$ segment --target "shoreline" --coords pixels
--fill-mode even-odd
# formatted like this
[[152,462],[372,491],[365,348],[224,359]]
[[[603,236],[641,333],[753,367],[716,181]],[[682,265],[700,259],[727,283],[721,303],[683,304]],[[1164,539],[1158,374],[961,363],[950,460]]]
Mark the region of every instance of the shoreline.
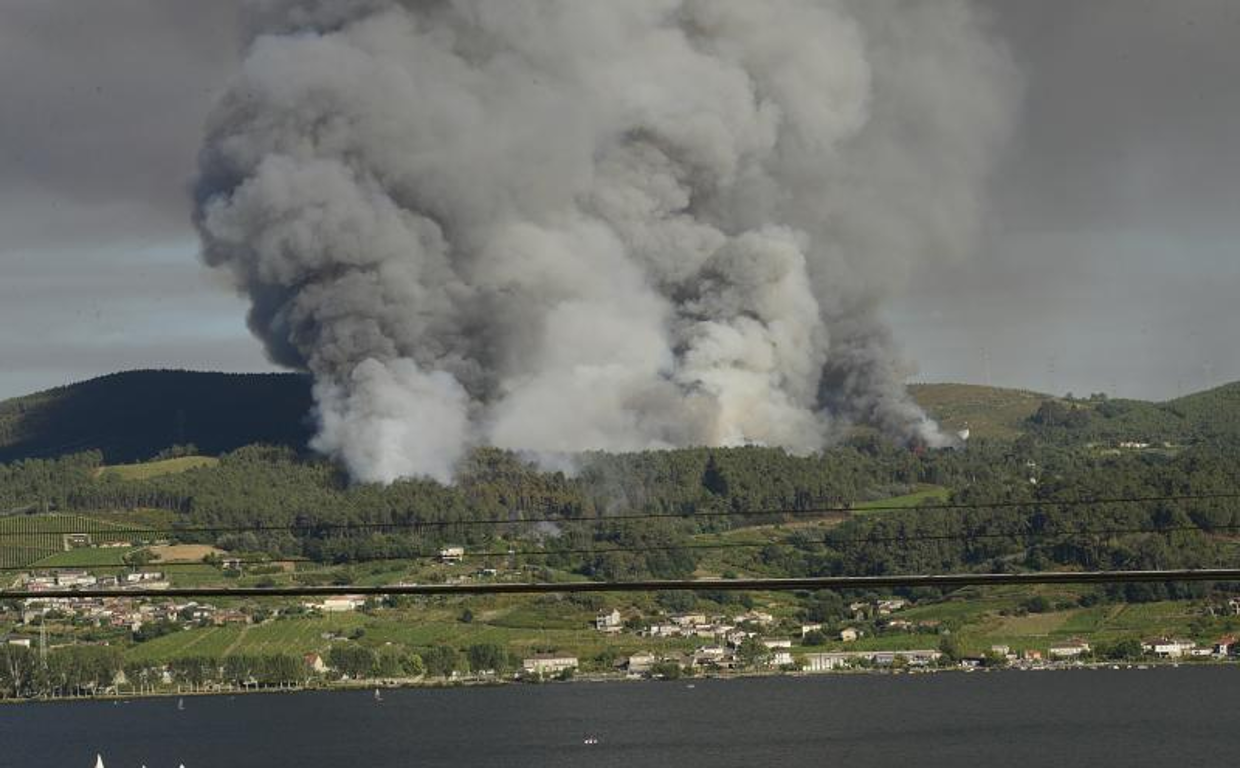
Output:
[[684,676],[672,679],[609,674],[580,675],[568,680],[551,680],[535,681],[501,678],[466,678],[455,680],[384,680],[323,683],[314,685],[292,685],[257,687],[215,686],[206,690],[171,689],[167,690],[21,698],[0,698],[0,705],[100,702],[122,702],[173,698],[224,697],[326,692],[457,689],[457,688],[622,683],[679,683],[690,685],[697,681],[781,678],[809,679],[839,676],[912,676],[946,674],[974,674],[1034,672],[1109,671],[1147,671],[1186,668],[1227,667],[1240,668],[1240,663],[1224,660],[1204,660],[1188,662],[1149,661],[1145,662],[1120,662],[978,668],[961,667],[888,669],[846,669],[815,672],[801,671],[749,672]]

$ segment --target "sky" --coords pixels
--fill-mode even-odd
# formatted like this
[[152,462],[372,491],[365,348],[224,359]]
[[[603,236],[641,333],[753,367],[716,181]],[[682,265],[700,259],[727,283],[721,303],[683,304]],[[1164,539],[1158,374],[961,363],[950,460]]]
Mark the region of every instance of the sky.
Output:
[[[1240,4],[1226,0],[1045,0],[981,2],[1021,70],[1023,83],[1017,127],[989,182],[986,226],[978,251],[914,275],[886,309],[915,381],[962,381],[1067,393],[1163,399],[1240,378],[1236,297],[1240,295],[1240,93],[1233,83],[1240,66]],[[241,56],[237,5],[221,0],[116,0],[103,4],[58,0],[0,0],[0,359],[0,398],[120,370],[142,367],[245,371],[273,370],[244,324],[245,304],[222,278],[200,265],[188,191],[207,114],[235,72]]]

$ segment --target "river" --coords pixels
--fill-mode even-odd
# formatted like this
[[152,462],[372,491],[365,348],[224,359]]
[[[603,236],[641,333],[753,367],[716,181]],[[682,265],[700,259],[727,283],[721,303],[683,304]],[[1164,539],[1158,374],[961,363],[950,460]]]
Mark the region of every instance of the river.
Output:
[[559,684],[385,691],[380,702],[369,692],[331,692],[186,698],[181,710],[174,699],[0,705],[0,765],[16,768],[91,768],[99,752],[108,768],[177,768],[247,768],[251,766],[294,768],[390,767],[519,768],[674,766],[678,768],[872,766],[1089,766],[1225,766],[1240,763],[1240,667],[911,675],[834,675],[661,682]]

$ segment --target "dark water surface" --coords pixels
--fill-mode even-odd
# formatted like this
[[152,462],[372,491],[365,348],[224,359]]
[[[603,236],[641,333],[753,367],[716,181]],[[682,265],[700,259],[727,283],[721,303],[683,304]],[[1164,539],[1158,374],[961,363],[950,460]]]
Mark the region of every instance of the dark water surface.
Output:
[[616,683],[385,691],[382,703],[367,691],[186,698],[184,711],[177,711],[175,699],[0,706],[0,765],[27,768],[90,768],[98,751],[109,768],[176,768],[245,768],[252,765],[303,768],[450,766],[456,767],[673,766],[684,768],[762,767],[979,766],[1240,766],[1240,668],[1213,667],[1137,671],[1115,670],[902,676],[838,676],[728,680]]

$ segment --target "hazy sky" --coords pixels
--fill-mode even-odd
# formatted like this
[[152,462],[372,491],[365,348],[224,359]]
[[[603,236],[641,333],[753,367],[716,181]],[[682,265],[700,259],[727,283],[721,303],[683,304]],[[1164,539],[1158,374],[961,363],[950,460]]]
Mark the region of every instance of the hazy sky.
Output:
[[[983,247],[956,266],[917,276],[888,311],[906,353],[921,368],[917,380],[968,381],[1082,393],[1104,390],[1125,396],[1164,397],[1240,378],[1240,315],[1233,303],[1240,294],[1240,52],[1240,4],[1226,0],[1110,1],[990,2],[996,34],[1006,39],[1026,79],[1018,131],[991,184],[991,209]],[[191,0],[113,0],[105,4],[65,0],[0,0],[0,398],[134,366],[264,371],[270,367],[244,325],[245,304],[198,262],[187,194],[203,120],[239,60],[236,10],[230,2]]]

